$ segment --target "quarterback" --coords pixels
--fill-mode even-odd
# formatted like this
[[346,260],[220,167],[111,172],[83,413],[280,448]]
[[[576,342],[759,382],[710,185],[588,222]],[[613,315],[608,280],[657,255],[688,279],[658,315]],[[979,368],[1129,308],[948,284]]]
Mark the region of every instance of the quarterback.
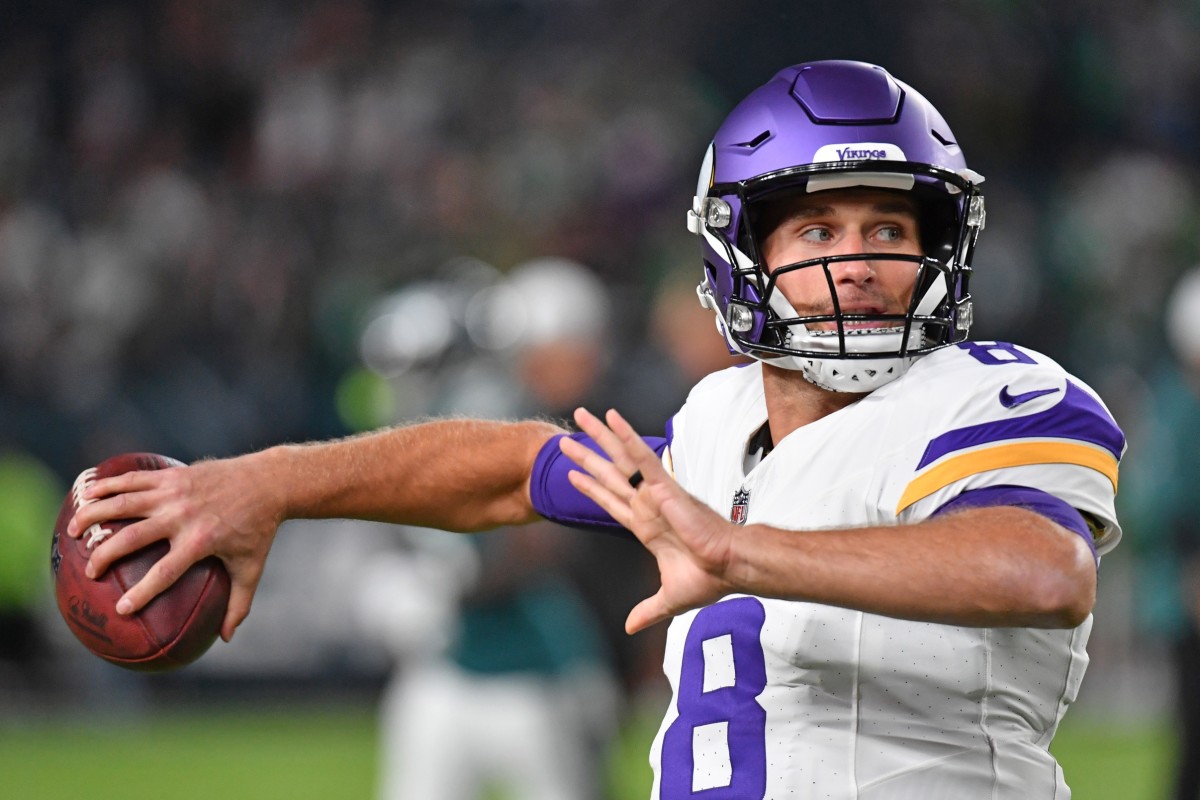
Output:
[[1113,506],[1124,436],[1095,392],[1048,357],[1014,344],[972,340],[971,261],[986,218],[980,175],[968,168],[950,127],[925,98],[878,66],[829,60],[785,68],[733,109],[707,149],[687,223],[704,253],[698,293],[730,349],[755,360],[702,379],[659,438],[642,437],[614,410],[601,419],[580,408],[575,433],[544,422],[435,421],[332,442],[276,447],[236,458],[97,481],[70,528],[71,535],[111,519],[141,517],[95,549],[90,565],[97,575],[117,558],[157,539],[171,540],[171,552],[123,599],[117,611],[132,614],[191,563],[214,553],[228,565],[235,585],[222,634],[228,639],[247,613],[277,526],[291,517],[357,517],[468,531],[547,518],[582,527],[625,527],[657,558],[662,587],[632,610],[625,626],[630,633],[669,619],[665,670],[674,694],[651,753],[655,798],[1063,798],[1070,792],[1048,745],[1083,679],[1099,561],[1121,538]]

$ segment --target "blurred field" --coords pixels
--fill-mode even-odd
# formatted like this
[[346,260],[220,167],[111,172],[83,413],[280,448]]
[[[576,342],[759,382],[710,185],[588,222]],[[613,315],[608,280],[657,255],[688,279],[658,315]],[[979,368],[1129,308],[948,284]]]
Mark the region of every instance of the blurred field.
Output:
[[1166,800],[1170,795],[1170,776],[1174,755],[1174,742],[1170,728],[1165,724],[1153,725],[1145,724],[1127,725],[1111,722],[1101,724],[1085,719],[1073,720],[1062,728],[1056,737],[1052,749],[1061,764],[1076,800]]
[[124,723],[107,729],[93,723],[43,722],[18,727],[0,726],[0,775],[4,776],[0,795],[8,800],[166,800],[211,800],[217,797],[238,800],[311,800],[371,798],[375,760],[373,718],[362,712],[257,713],[222,710],[208,713],[193,712]]
[[[150,717],[109,728],[61,720],[23,723],[0,722],[0,796],[10,800],[209,800],[215,797],[255,800],[370,800],[376,760],[374,718],[370,710],[240,711],[224,709]],[[1172,749],[1168,728],[1154,725],[1123,726],[1079,720],[1061,730],[1054,747],[1077,797],[1083,800],[1155,800],[1166,797]],[[647,796],[649,773],[645,763],[646,737],[652,734],[653,724],[634,725],[614,753],[611,800],[643,800]]]

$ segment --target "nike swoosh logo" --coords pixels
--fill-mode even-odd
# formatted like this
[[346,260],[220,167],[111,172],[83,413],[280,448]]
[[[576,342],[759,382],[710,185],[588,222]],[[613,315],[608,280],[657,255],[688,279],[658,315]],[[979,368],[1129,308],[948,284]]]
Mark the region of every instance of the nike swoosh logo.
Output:
[[1052,388],[1035,390],[1014,395],[1009,393],[1007,384],[1000,391],[999,396],[999,400],[1002,405],[1007,408],[1013,408],[1041,396],[1060,392],[1059,388]]

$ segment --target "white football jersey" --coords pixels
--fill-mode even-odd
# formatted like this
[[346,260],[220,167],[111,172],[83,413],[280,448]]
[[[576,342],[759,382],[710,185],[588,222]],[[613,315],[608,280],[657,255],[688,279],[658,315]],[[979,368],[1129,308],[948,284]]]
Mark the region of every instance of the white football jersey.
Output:
[[[675,695],[652,750],[655,798],[703,797],[716,799],[871,798],[930,800],[937,798],[1068,798],[1069,792],[1048,745],[1085,672],[1091,617],[1075,629],[976,628],[907,621],[825,605],[736,595],[671,621],[664,667]],[[696,386],[672,424],[671,462],[679,483],[714,509],[739,521],[797,530],[920,522],[962,492],[997,486],[1033,487],[1063,500],[1104,526],[1095,543],[1100,554],[1115,546],[1121,534],[1113,511],[1119,461],[1125,438],[1093,391],[1042,354],[1004,343],[966,342],[923,357],[902,377],[847,407],[791,433],[746,472],[747,445],[767,418],[758,363],[713,374]]]

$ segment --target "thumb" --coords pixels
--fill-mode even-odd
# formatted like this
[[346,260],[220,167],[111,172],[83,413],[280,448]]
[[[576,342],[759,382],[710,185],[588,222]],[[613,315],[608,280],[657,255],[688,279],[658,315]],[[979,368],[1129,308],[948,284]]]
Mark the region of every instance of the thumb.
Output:
[[221,632],[221,638],[227,643],[231,641],[237,628],[249,613],[253,593],[235,584],[232,588]]
[[641,601],[631,611],[627,618],[625,626],[626,633],[631,635],[670,618],[670,616],[661,587],[654,595]]

